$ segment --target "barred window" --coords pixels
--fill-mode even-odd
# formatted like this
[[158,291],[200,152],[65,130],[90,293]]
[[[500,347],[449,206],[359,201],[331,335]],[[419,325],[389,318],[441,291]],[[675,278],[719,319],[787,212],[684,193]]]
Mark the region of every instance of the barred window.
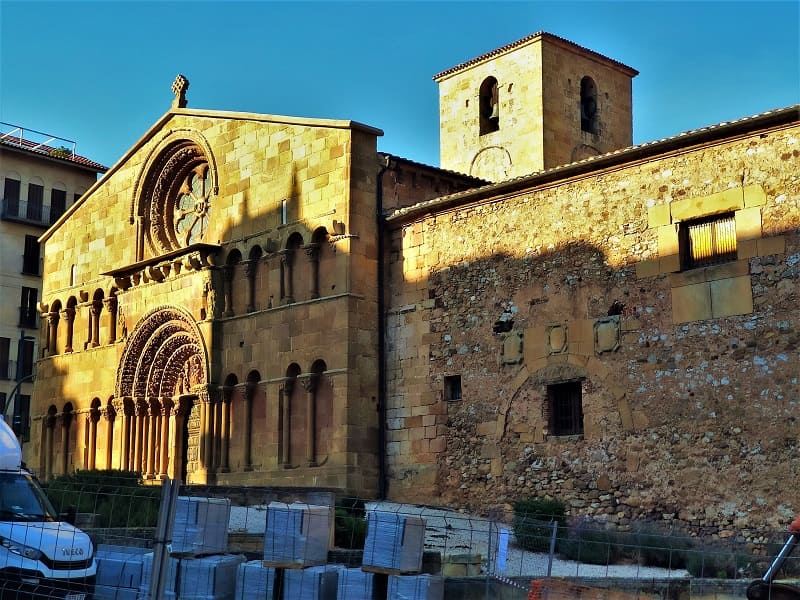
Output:
[[550,423],[550,430],[554,436],[578,435],[583,433],[582,389],[581,381],[571,381],[547,386],[547,395],[549,407]]
[[680,234],[681,266],[685,270],[733,261],[737,260],[736,228],[734,214],[726,214],[718,216],[690,221],[681,224]]
[[462,399],[461,376],[459,375],[452,375],[450,376],[445,376],[444,381],[444,398],[448,401],[456,401]]

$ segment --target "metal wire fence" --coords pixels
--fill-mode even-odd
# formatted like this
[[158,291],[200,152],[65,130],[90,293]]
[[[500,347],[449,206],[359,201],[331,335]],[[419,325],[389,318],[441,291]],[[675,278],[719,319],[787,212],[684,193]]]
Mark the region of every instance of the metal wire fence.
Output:
[[[224,599],[367,599],[438,600],[444,598],[597,598],[585,590],[600,590],[617,598],[743,598],[748,584],[762,576],[787,539],[786,531],[711,531],[651,522],[619,527],[584,518],[568,518],[561,523],[536,515],[519,515],[498,511],[480,517],[453,509],[340,497],[333,489],[247,487],[173,486],[172,498],[163,493],[167,486],[142,481],[137,473],[85,472],[47,482],[39,513],[15,505],[6,485],[0,489],[0,598],[65,598],[69,600]],[[779,576],[794,580],[800,573],[800,557],[789,557]]]

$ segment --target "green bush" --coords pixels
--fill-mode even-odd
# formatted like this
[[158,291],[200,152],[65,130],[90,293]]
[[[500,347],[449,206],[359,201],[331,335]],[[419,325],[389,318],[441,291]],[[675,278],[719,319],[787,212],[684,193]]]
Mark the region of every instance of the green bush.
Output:
[[54,477],[43,486],[46,493],[57,511],[63,515],[73,509],[77,512],[96,514],[95,527],[154,527],[157,521],[161,492],[161,486],[144,485],[140,473],[136,472],[109,470],[87,470]]
[[620,539],[620,534],[614,531],[599,528],[583,518],[569,527],[565,536],[560,541],[558,548],[559,555],[565,559],[578,561],[583,563],[603,565],[616,563],[622,558],[625,546]]
[[640,565],[675,569],[686,568],[687,552],[694,546],[691,538],[674,534],[651,524],[643,524],[629,533],[622,536],[626,547],[624,552],[625,556],[633,559]]
[[362,499],[350,497],[346,497],[338,500],[335,508],[334,533],[335,546],[342,548],[355,549],[360,549],[364,547],[366,537],[367,527],[365,516],[365,506]]
[[687,552],[686,559],[686,568],[692,576],[700,578],[738,578],[748,572],[752,557],[748,554],[733,551],[728,547],[710,546],[699,546]]
[[513,526],[517,544],[525,550],[536,552],[545,552],[549,551],[553,525],[553,521],[557,522],[559,531],[557,535],[561,537],[566,529],[566,507],[564,503],[558,500],[552,499],[533,498],[519,500],[513,503],[514,511]]

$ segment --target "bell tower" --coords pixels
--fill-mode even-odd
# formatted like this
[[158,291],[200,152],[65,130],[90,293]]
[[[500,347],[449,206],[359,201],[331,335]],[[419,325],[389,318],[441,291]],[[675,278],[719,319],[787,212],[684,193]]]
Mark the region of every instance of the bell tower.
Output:
[[539,32],[451,68],[433,76],[439,87],[440,115],[440,167],[496,182],[533,173],[632,145],[632,79],[639,73],[630,67],[566,40],[544,32]]

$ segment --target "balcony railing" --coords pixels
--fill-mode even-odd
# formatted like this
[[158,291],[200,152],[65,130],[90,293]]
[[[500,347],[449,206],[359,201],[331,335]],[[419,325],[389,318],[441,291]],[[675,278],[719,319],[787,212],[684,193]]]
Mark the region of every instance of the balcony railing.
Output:
[[54,223],[63,213],[56,211],[52,211],[50,205],[35,203],[30,203],[27,201],[3,198],[0,204],[0,219],[44,227],[48,227]]

